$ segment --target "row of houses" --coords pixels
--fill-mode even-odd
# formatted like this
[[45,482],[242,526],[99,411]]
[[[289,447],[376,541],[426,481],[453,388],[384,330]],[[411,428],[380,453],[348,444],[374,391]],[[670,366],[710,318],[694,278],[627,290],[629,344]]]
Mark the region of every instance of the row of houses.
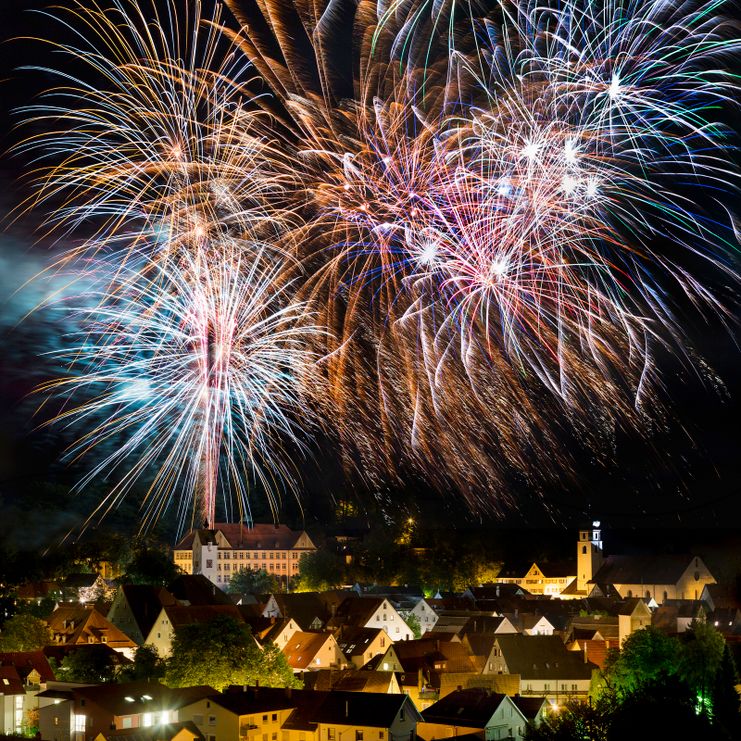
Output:
[[40,736],[51,741],[113,741],[130,738],[164,741],[284,741],[415,741],[416,737],[430,741],[478,732],[488,739],[522,738],[528,723],[539,724],[549,709],[542,699],[509,696],[479,688],[456,691],[421,713],[405,694],[307,689],[302,690],[261,687],[231,687],[220,693],[207,685],[174,690],[155,683],[137,683],[77,686],[54,683],[38,694]]

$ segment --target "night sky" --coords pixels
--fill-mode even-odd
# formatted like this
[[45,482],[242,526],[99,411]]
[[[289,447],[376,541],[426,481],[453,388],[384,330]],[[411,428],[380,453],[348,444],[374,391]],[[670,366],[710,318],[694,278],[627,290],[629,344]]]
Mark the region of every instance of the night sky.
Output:
[[[700,376],[670,356],[656,358],[662,367],[669,418],[644,438],[628,433],[616,433],[614,451],[606,461],[597,461],[590,452],[569,450],[576,458],[574,477],[540,493],[513,481],[520,507],[500,513],[471,513],[458,495],[430,491],[423,481],[412,481],[402,490],[372,491],[345,481],[330,446],[319,446],[315,465],[306,465],[303,505],[307,525],[327,522],[337,497],[356,500],[372,519],[379,510],[391,520],[412,514],[433,526],[449,522],[461,528],[523,526],[569,530],[588,517],[597,517],[614,529],[655,528],[702,528],[707,530],[735,527],[741,519],[739,480],[741,378],[736,326],[729,327],[713,316],[704,319],[688,311],[683,320],[690,344],[711,370]],[[0,510],[4,518],[3,537],[11,537],[9,523],[26,529],[41,545],[74,525],[96,497],[96,486],[74,499],[66,493],[86,466],[70,467],[59,461],[67,440],[62,432],[35,429],[44,415],[33,415],[39,400],[27,398],[34,386],[54,371],[45,352],[64,341],[65,326],[48,311],[23,317],[50,289],[36,282],[23,288],[26,281],[45,268],[55,249],[38,231],[39,216],[30,213],[14,221],[7,219],[0,237],[0,330],[3,336],[0,375]],[[18,140],[13,109],[28,103],[49,81],[43,73],[18,70],[19,66],[54,64],[41,44],[11,40],[0,47],[0,149],[0,211],[7,215],[27,193],[19,177],[29,162],[4,152]],[[1,0],[0,5],[0,35],[10,39],[27,34],[45,36],[44,21],[25,10],[47,5],[33,0]],[[286,518],[298,524],[301,515],[294,502],[286,501]],[[129,510],[113,526],[124,530],[132,525]],[[718,277],[707,275],[709,284],[728,296],[727,286],[712,284]]]

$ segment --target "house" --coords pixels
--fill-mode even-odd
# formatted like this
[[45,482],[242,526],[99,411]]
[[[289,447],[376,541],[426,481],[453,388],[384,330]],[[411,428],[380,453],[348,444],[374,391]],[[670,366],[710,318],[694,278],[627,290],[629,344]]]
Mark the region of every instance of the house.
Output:
[[179,576],[167,586],[167,590],[182,606],[234,605],[233,600],[220,588],[206,577],[200,574],[184,574]]
[[699,556],[666,554],[647,556],[608,556],[589,582],[592,587],[591,595],[608,597],[614,594],[621,598],[643,597],[647,601],[653,598],[660,606],[666,599],[682,599],[699,600],[704,588],[716,581],[702,560]]
[[587,662],[579,652],[569,651],[558,636],[528,636],[520,634],[497,636],[490,659],[491,663],[484,667],[484,674],[501,674],[519,675],[519,694],[529,696],[542,696],[552,700],[557,704],[571,698],[587,698],[593,670],[597,668],[594,664]]
[[263,617],[293,618],[303,631],[322,630],[327,623],[331,616],[332,609],[323,596],[316,592],[305,592],[301,593],[278,593],[270,595],[262,612]]
[[167,605],[162,607],[145,640],[146,644],[153,646],[161,657],[168,657],[172,650],[172,644],[177,628],[187,625],[207,623],[219,616],[230,616],[239,622],[243,622],[243,618],[239,608],[235,604],[221,605],[187,606],[179,605]]
[[499,582],[505,584],[511,584],[524,587],[530,594],[557,597],[573,582],[577,579],[577,565],[571,562],[533,562],[527,567],[520,565],[505,567],[496,578]]
[[[512,698],[504,694],[491,692],[481,687],[454,691],[421,712],[423,720],[418,727],[418,733],[428,741],[455,737],[470,734],[483,734],[484,739],[491,740],[523,737],[529,720]],[[545,701],[541,699],[541,706],[545,705]]]
[[10,666],[14,667],[25,688],[30,689],[38,689],[50,681],[54,681],[55,677],[47,658],[42,651],[10,652],[0,653],[0,667]]
[[384,629],[391,640],[395,642],[414,639],[414,634],[402,617],[387,598],[381,597],[348,597],[343,600],[338,607],[335,615],[329,622],[330,627],[338,629],[344,626]]
[[514,633],[519,632],[510,619],[505,616],[475,615],[467,619],[460,633],[461,637],[467,636],[478,633],[483,634]]
[[184,710],[201,730],[207,741],[261,741],[265,739],[287,741],[408,741],[415,738],[417,724],[422,719],[407,696],[400,694],[336,691],[300,690],[254,687],[239,688],[234,686],[221,694],[199,700]]
[[84,686],[65,686],[49,689],[39,694],[39,698],[52,701],[39,707],[39,728],[42,738],[52,741],[94,741],[99,734],[106,734],[113,730],[142,729],[191,719],[179,717],[180,709],[201,698],[216,694],[214,688],[207,686],[172,689],[155,682],[131,682],[131,683]]
[[528,635],[554,635],[554,625],[543,615],[528,613],[521,616],[522,632]]
[[413,615],[419,622],[421,635],[433,628],[438,618],[437,614],[424,597],[424,593],[420,587],[399,586],[375,586],[362,590],[359,585],[355,585],[354,590],[361,596],[387,597],[399,613],[406,619],[408,615]]
[[687,600],[670,600],[665,601],[653,614],[649,621],[652,625],[670,634],[682,633],[689,629],[694,620],[705,622],[707,618],[707,609],[703,601]]
[[46,657],[42,651],[0,653],[0,735],[28,735],[36,724],[33,718],[38,709],[37,691],[46,689],[47,684],[55,680],[54,674]]
[[294,673],[300,673],[326,667],[343,667],[347,664],[345,658],[333,634],[329,633],[295,631],[291,636],[290,639],[281,649]]
[[652,613],[645,601],[637,598],[630,598],[617,603],[618,628],[619,632],[618,639],[621,646],[626,639],[634,632],[652,624]]
[[61,587],[57,581],[49,580],[29,582],[18,587],[16,591],[16,596],[18,600],[28,603],[34,603],[39,606],[43,600],[47,599],[57,603],[63,599],[63,592]]
[[305,689],[328,691],[335,690],[357,692],[379,692],[393,694],[401,694],[401,689],[395,673],[391,671],[360,670],[350,668],[346,669],[320,669],[316,671],[308,672],[303,675]]
[[94,741],[205,741],[203,735],[191,721],[154,725],[147,727],[102,731],[95,737]]
[[46,620],[51,632],[54,645],[67,646],[76,646],[101,643],[131,659],[138,645],[131,638],[105,618],[98,610],[91,606],[79,605],[58,607]]
[[169,591],[161,587],[145,585],[127,585],[119,586],[107,615],[107,620],[127,635],[138,645],[143,645],[164,605],[174,605],[178,602]]
[[387,648],[393,643],[384,628],[368,628],[348,627],[342,628],[338,631],[337,641],[342,652],[347,660],[354,666],[359,669],[369,662],[376,655],[385,653]]
[[398,610],[404,619],[408,615],[415,616],[419,623],[421,636],[433,629],[438,619],[438,615],[424,598],[422,597],[415,601],[414,605],[410,609],[402,602],[398,605]]
[[260,626],[255,619],[249,619],[245,621],[251,626],[253,634],[262,645],[273,644],[282,650],[288,642],[293,634],[300,631],[300,627],[296,621],[292,618],[260,618],[261,621],[267,621],[267,625]]
[[316,547],[305,531],[295,531],[282,524],[278,525],[271,524],[217,523],[213,528],[194,530],[187,534],[173,549],[174,563],[187,573],[202,574],[218,586],[227,586],[234,572],[245,568],[258,570],[263,569],[286,583],[299,573],[300,556],[316,551]]

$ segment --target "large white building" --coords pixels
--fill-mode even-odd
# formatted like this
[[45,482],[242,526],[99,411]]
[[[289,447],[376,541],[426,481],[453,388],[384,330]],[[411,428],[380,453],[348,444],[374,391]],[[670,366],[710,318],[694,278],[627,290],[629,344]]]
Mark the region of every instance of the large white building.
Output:
[[214,528],[194,530],[184,537],[173,549],[173,558],[176,565],[188,574],[202,574],[219,587],[227,586],[233,573],[243,568],[262,569],[286,582],[299,573],[300,556],[316,551],[316,547],[305,531],[293,531],[285,525],[229,523],[216,523]]

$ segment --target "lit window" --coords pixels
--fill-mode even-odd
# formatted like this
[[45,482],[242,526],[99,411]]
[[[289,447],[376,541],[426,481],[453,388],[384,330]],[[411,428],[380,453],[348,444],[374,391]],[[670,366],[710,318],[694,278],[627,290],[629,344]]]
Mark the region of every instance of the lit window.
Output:
[[143,713],[143,718],[142,723],[144,727],[149,727],[153,725],[153,718],[152,713]]
[[86,726],[86,715],[74,714],[73,719],[73,728],[75,733],[84,733]]

